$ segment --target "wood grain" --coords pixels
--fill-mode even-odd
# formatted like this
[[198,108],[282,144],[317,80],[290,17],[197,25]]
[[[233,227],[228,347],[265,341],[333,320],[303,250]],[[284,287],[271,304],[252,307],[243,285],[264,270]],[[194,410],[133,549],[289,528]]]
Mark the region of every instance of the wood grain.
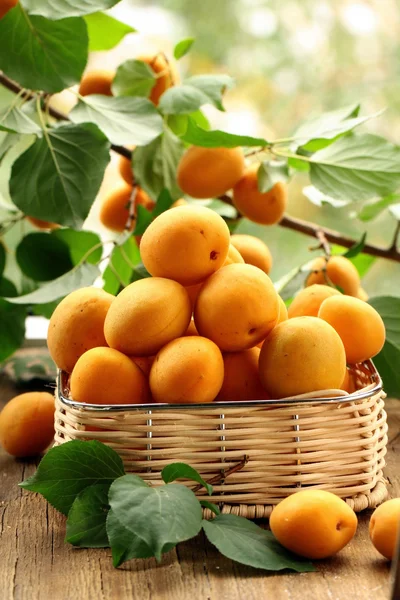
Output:
[[[369,512],[360,514],[358,531],[354,540],[336,557],[317,563],[318,572],[303,574],[271,574],[246,567],[226,559],[202,536],[183,544],[163,558],[159,565],[152,559],[128,562],[117,570],[112,568],[110,550],[79,550],[64,544],[65,518],[53,509],[40,497],[21,490],[17,484],[35,471],[37,461],[18,461],[0,451],[0,600],[159,600],[163,599],[186,600],[259,600],[264,597],[279,600],[302,600],[310,598],[314,600],[388,600],[390,591],[389,564],[378,555],[369,540],[368,533]],[[386,475],[390,481],[390,496],[400,496],[400,474],[399,463],[400,441],[400,401],[390,400],[386,403],[389,420],[389,439]],[[3,377],[0,381],[0,407],[12,396],[25,390],[19,390]]]

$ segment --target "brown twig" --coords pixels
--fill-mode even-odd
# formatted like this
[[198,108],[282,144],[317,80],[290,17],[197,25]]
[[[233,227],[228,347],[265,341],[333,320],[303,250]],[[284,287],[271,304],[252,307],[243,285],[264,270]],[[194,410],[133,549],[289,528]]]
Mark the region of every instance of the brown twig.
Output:
[[[240,470],[247,464],[249,458],[246,454],[242,460],[237,464],[221,474],[214,477],[206,482],[211,485],[216,484],[223,483],[227,477]],[[195,492],[199,491],[204,485],[200,484],[195,486],[192,491]]]
[[316,235],[317,238],[320,242],[319,248],[323,249],[326,257],[328,260],[331,255],[331,249],[328,241],[326,238],[324,231],[322,229],[318,229],[320,230],[317,230]]

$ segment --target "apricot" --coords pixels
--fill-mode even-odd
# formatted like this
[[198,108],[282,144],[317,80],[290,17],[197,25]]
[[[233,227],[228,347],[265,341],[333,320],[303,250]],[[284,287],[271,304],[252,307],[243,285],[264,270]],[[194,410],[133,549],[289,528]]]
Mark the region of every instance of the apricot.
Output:
[[357,389],[355,381],[353,374],[350,369],[349,370],[347,367],[345,376],[340,388],[341,389],[349,393],[350,394],[354,393]]
[[185,333],[185,336],[194,336],[199,335],[195,324],[193,319],[192,318],[187,329]]
[[223,266],[226,266],[230,264],[239,263],[243,264],[245,262],[237,249],[231,244],[230,244],[227,257]]
[[52,394],[45,392],[29,392],[18,395],[8,402],[0,414],[0,443],[6,452],[16,457],[34,456],[43,452],[52,442],[54,435],[54,422],[55,402]]
[[369,297],[368,293],[361,287],[358,290],[356,297],[361,300],[366,301],[364,302],[368,301]]
[[278,324],[288,319],[288,310],[285,303],[283,299],[278,294],[279,306],[279,315],[277,323]]
[[139,404],[148,402],[150,396],[147,379],[137,364],[127,356],[112,348],[93,348],[79,358],[73,370],[70,380],[70,390],[72,399],[78,402],[93,404]]
[[211,340],[198,336],[189,336],[173,340],[161,349],[156,357],[150,373],[150,387],[153,397],[156,402],[177,404],[182,403],[210,403],[215,399],[222,385],[224,377],[224,365],[222,355],[219,349]]
[[326,285],[314,284],[301,290],[294,298],[288,309],[288,314],[289,318],[304,316],[313,316],[317,317],[321,304],[327,298],[335,295],[340,296],[340,292],[335,288]]
[[283,322],[276,326],[268,336],[262,346],[259,361],[259,369],[261,382],[271,398],[282,398],[314,391],[340,388],[344,379],[346,371],[346,358],[343,344],[339,336],[333,328],[319,318],[306,316],[293,318]]
[[45,220],[38,219],[34,217],[27,216],[26,218],[31,224],[40,229],[45,230],[52,230],[57,229],[60,227],[57,223],[45,221]]
[[[99,217],[102,224],[113,231],[120,232],[124,231],[128,221],[130,201],[132,193],[132,187],[125,183],[117,188],[109,192],[103,199],[100,209]],[[138,186],[136,190],[135,205],[141,205],[150,211],[154,208],[155,204],[146,193]],[[132,220],[129,230],[132,231],[135,226],[135,219]],[[137,212],[135,209],[134,213],[136,217]]]
[[353,510],[340,498],[334,494],[324,490],[311,489],[300,491],[289,496],[282,500],[273,510],[269,522],[272,533],[285,548],[301,556],[311,559],[321,559],[329,557],[335,554],[345,547],[353,537],[357,528],[357,518]]
[[166,56],[162,53],[151,56],[142,56],[137,59],[147,64],[157,76],[155,83],[150,92],[149,99],[156,105],[158,105],[160,98],[164,92],[178,82],[179,77],[174,63],[167,60]]
[[169,278],[187,286],[199,283],[216,271],[224,264],[229,248],[229,230],[224,220],[212,210],[204,207],[180,206],[161,214],[149,225],[142,238],[140,246],[141,255],[144,266],[153,276]]
[[191,302],[192,308],[193,311],[197,298],[199,292],[204,282],[200,282],[200,283],[190,286],[186,286],[185,288],[189,296]]
[[8,12],[18,4],[18,0],[2,0],[1,4],[0,5],[0,19],[4,17]]
[[268,274],[270,272],[272,265],[272,256],[268,247],[262,240],[254,236],[243,234],[235,234],[231,236],[231,243],[239,252],[243,258],[245,263],[254,265]]
[[150,356],[155,354],[166,344],[172,340],[183,335],[187,329],[190,321],[192,312],[189,297],[184,287],[174,281],[155,277],[139,280],[129,285],[119,293],[110,307],[104,325],[104,334],[109,346],[128,355],[139,356]]
[[124,181],[132,188],[134,183],[134,179],[132,165],[132,161],[126,157],[120,154],[118,161],[118,169],[121,176]]
[[385,326],[382,319],[379,314],[372,306],[361,300],[347,296],[340,295],[327,298],[321,305],[318,316],[332,326],[339,335],[342,341],[346,352],[347,362],[351,364],[362,362],[373,357],[380,352],[385,342]]
[[224,365],[224,378],[222,386],[217,398],[220,401],[242,401],[267,399],[267,394],[262,385],[259,377],[258,366],[258,361],[260,352],[259,348],[255,347],[240,352],[226,353],[223,355]]
[[155,357],[153,356],[130,356],[130,359],[141,369],[144,374],[148,377]]
[[170,208],[175,208],[179,206],[185,206],[189,203],[183,198],[180,198],[173,203]]
[[327,285],[330,281],[334,286],[338,286],[342,290],[345,295],[356,296],[360,287],[360,278],[357,269],[350,260],[343,256],[331,256],[328,261],[323,257],[317,257],[313,262],[310,268],[316,272],[311,273],[307,279],[306,286],[317,284]]
[[85,96],[95,94],[99,94],[109,96],[113,96],[111,86],[115,76],[115,72],[108,70],[99,69],[90,71],[84,74],[81,80],[78,92],[81,96]]
[[47,343],[51,357],[59,368],[71,374],[74,365],[81,355],[92,348],[100,346],[108,346],[103,331],[104,323],[109,307],[114,300],[114,296],[98,288],[86,287],[72,292],[62,300],[53,313],[49,323]]
[[200,290],[197,299],[194,312],[194,320],[200,335],[207,337],[216,343],[221,350],[232,352],[244,350],[255,346],[266,337],[276,324],[279,316],[279,305],[278,296],[270,279],[263,271],[251,265],[241,264],[232,264],[222,268],[207,279]]
[[241,148],[206,148],[191,146],[183,155],[179,163],[177,171],[177,181],[179,186],[184,193],[194,198],[212,198],[217,197],[225,193],[229,190],[240,180],[243,175],[245,167],[243,152]]
[[377,551],[389,560],[393,559],[395,554],[397,538],[400,534],[400,498],[393,498],[385,502],[375,509],[371,517],[369,525],[369,533],[372,542]]
[[248,167],[242,178],[236,184],[233,189],[233,203],[239,212],[250,220],[259,224],[272,225],[278,223],[281,219],[285,211],[287,202],[287,192],[285,184],[281,182],[277,182],[268,192],[261,193],[258,188],[258,182],[257,178],[258,164],[255,164]]

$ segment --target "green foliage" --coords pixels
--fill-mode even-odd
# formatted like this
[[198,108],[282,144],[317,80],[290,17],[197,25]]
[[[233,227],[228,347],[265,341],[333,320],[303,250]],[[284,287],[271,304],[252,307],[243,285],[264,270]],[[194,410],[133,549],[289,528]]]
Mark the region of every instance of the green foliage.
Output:
[[0,242],[0,278],[2,277],[4,270],[6,262],[6,251],[3,243]]
[[399,367],[400,363],[400,297],[383,296],[371,298],[369,302],[380,314],[384,322],[386,330],[386,339],[384,347],[381,351],[373,360],[383,380],[385,392],[390,396],[400,398],[400,371]]
[[103,274],[104,285],[103,289],[108,292],[115,295],[117,294],[121,286],[126,286],[130,283],[134,268],[140,261],[140,253],[134,239],[130,236],[122,245],[118,245],[114,248],[108,265]]
[[108,494],[109,484],[105,483],[98,483],[85,488],[76,496],[68,513],[68,517],[66,525],[66,542],[78,547],[97,548],[108,547],[109,543],[106,528],[106,521],[108,509]]
[[194,38],[186,38],[177,43],[175,47],[173,52],[174,56],[175,59],[178,60],[187,54],[190,50],[195,40]]
[[63,242],[68,246],[70,257],[73,265],[78,265],[84,257],[88,263],[96,264],[100,261],[102,253],[102,249],[99,236],[93,232],[89,231],[78,231],[68,228],[63,228],[52,231],[49,235],[54,238]]
[[84,17],[87,27],[89,39],[89,51],[105,51],[114,48],[127,34],[135,32],[136,30],[130,26],[108,15],[101,12],[97,12]]
[[141,96],[148,97],[152,88],[155,83],[155,74],[148,64],[140,60],[131,59],[126,61],[119,66],[112,84],[112,91],[115,96]]
[[134,231],[134,235],[142,235],[150,224],[154,218],[160,215],[164,211],[169,209],[173,203],[173,199],[167,189],[163,189],[158,198],[155,206],[152,211],[146,210],[143,206],[139,205],[136,207],[137,213],[136,222],[136,226]]
[[52,280],[62,275],[72,269],[73,265],[70,255],[68,245],[63,241],[50,234],[37,232],[29,234],[22,239],[16,250],[16,259],[21,270],[27,277],[40,282]]
[[360,254],[363,250],[365,245],[367,235],[365,232],[359,242],[356,243],[342,255],[349,259],[354,258]]
[[27,116],[25,112],[18,106],[14,100],[9,106],[7,106],[0,110],[0,131],[5,131],[10,133],[33,134],[40,135],[42,132],[39,126]]
[[276,162],[268,161],[264,161],[260,166],[257,173],[258,183],[258,188],[261,193],[267,192],[278,182],[285,182],[289,179],[289,175],[287,163],[284,161]]
[[200,484],[206,488],[208,494],[210,495],[213,493],[213,489],[211,485],[206,482],[199,474],[195,469],[184,463],[172,463],[164,468],[161,474],[162,478],[165,483],[170,483],[179,479],[190,479]]
[[50,2],[47,0],[22,0],[22,4],[29,15],[38,15],[53,20],[59,20],[67,17],[80,16],[111,8],[121,0],[81,0],[77,3],[76,0],[59,0],[56,2]]
[[25,327],[26,309],[20,306],[16,306],[0,298],[0,362],[3,361],[14,353],[23,343],[25,332]]
[[378,216],[387,208],[393,204],[399,203],[400,199],[400,193],[393,193],[376,201],[370,202],[365,204],[357,215],[359,220],[366,222],[376,218]]
[[217,130],[208,131],[201,128],[197,124],[193,119],[189,118],[185,134],[180,137],[189,144],[210,148],[217,147],[221,147],[232,148],[240,146],[259,147],[263,147],[267,146],[269,142],[262,138],[257,138],[233,134]]
[[206,104],[211,104],[223,112],[222,97],[225,90],[230,88],[234,85],[232,78],[226,75],[199,75],[186,79],[181,85],[172,87],[165,91],[160,100],[159,107],[164,114],[189,114],[199,109]]

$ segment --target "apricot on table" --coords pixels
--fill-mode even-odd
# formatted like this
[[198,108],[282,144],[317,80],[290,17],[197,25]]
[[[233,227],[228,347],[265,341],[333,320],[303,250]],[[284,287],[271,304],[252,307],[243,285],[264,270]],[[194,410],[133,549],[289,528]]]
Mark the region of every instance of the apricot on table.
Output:
[[347,362],[351,364],[362,362],[373,357],[380,352],[385,342],[385,325],[380,315],[374,308],[364,301],[348,296],[339,295],[328,298],[322,303],[318,314],[319,317],[331,325],[339,335],[343,343],[346,352]]
[[8,402],[0,414],[0,443],[6,452],[16,457],[26,457],[41,454],[51,443],[54,436],[54,421],[55,403],[53,394],[45,392],[29,392],[18,395]]
[[240,253],[245,263],[254,265],[268,274],[270,272],[272,265],[272,256],[270,251],[266,244],[260,239],[252,235],[240,234],[235,234],[231,236],[231,243]]
[[223,219],[218,214],[206,207],[190,206],[179,206],[160,215],[151,223],[143,235],[140,246],[142,260],[144,265],[151,275],[158,277],[165,277],[176,281],[186,286],[193,285],[202,281],[221,267],[224,263],[228,253],[230,236],[228,227]]
[[[125,183],[110,191],[103,199],[100,208],[99,217],[102,224],[113,231],[120,232],[124,231],[128,221],[130,209],[130,202],[133,188]],[[154,208],[155,204],[147,194],[138,186],[136,187],[135,205],[141,205],[145,208],[150,211]],[[129,228],[129,232],[133,230],[135,226],[135,218],[133,218]],[[136,218],[137,211],[135,207],[134,214]]]
[[346,358],[343,344],[339,336],[333,328],[319,318],[306,316],[293,318],[285,321],[276,326],[268,336],[262,346],[259,361],[260,378],[264,387],[271,398],[282,398],[315,391],[329,389],[340,389],[346,373]]
[[297,492],[284,499],[273,509],[269,523],[272,532],[282,546],[299,555],[311,559],[321,559],[329,557],[335,554],[345,547],[353,537],[357,528],[357,519],[356,515],[346,502],[334,494],[323,490],[311,489]]
[[241,148],[207,148],[191,146],[183,155],[179,163],[177,171],[177,181],[179,186],[184,193],[194,198],[213,198],[222,195],[232,188],[242,177],[245,169],[244,156]]
[[93,404],[138,404],[148,402],[150,397],[147,378],[137,364],[127,356],[112,348],[99,348],[89,350],[79,358],[73,370],[70,380],[70,390],[72,399],[77,402]]
[[317,317],[322,302],[327,298],[334,295],[338,296],[342,294],[337,289],[326,285],[318,284],[314,284],[301,290],[294,298],[288,309],[288,314],[289,318],[304,316],[313,316]]
[[156,75],[156,80],[150,92],[149,99],[157,106],[162,95],[165,91],[174,85],[179,81],[179,76],[174,62],[168,60],[163,53],[159,53],[152,56],[141,56],[136,59],[144,62],[149,66]]
[[371,517],[369,525],[369,532],[371,540],[375,548],[385,557],[389,560],[393,560],[395,552],[397,537],[400,533],[400,498],[393,498],[385,502],[375,509]]
[[223,401],[237,401],[260,400],[268,398],[267,394],[262,385],[259,377],[258,366],[258,361],[260,352],[259,348],[255,347],[240,352],[226,353],[223,354],[224,366],[224,380],[220,391],[216,400]]
[[150,374],[150,387],[154,400],[161,403],[210,403],[215,399],[222,385],[224,377],[224,365],[221,353],[217,346],[210,340],[199,336],[188,336],[173,340],[159,351],[153,364]]
[[40,229],[45,230],[51,230],[58,229],[60,226],[56,223],[43,220],[35,218],[36,217],[27,216],[26,218],[31,224]]
[[83,76],[81,80],[78,92],[82,96],[97,94],[109,96],[113,96],[111,88],[112,83],[116,73],[113,71],[101,69],[96,70],[88,71]]
[[103,331],[106,315],[114,299],[114,296],[100,289],[92,287],[85,287],[71,293],[62,300],[53,313],[49,323],[47,343],[51,357],[59,368],[71,374],[74,366],[80,356],[89,349],[100,346],[108,346]]
[[192,310],[190,300],[185,288],[175,281],[154,277],[139,280],[129,285],[117,295],[109,310],[104,323],[104,329],[105,337],[109,346],[128,355],[137,356],[150,356],[155,354],[166,344],[172,340],[183,335],[187,329],[191,318]]
[[2,0],[1,4],[0,5],[0,19],[4,17],[8,12],[18,4],[18,0]]
[[275,183],[271,189],[263,193],[259,191],[257,178],[258,164],[255,164],[248,167],[242,178],[236,184],[233,189],[233,203],[239,212],[250,220],[257,223],[267,225],[272,225],[278,223],[282,218],[286,208],[287,200],[287,192],[286,185],[282,182]]
[[255,346],[266,337],[275,325],[279,317],[279,303],[278,296],[270,279],[263,271],[251,265],[241,264],[232,264],[222,268],[208,278],[204,283],[197,297],[194,313],[194,318],[199,334],[213,340],[221,350],[231,352],[244,350]]
[[314,284],[328,285],[330,281],[334,286],[338,286],[347,295],[356,296],[360,287],[360,278],[357,269],[349,259],[343,256],[331,256],[328,260],[323,257],[317,257],[313,262],[310,267],[314,272],[309,275],[306,282],[306,286],[310,286]]

